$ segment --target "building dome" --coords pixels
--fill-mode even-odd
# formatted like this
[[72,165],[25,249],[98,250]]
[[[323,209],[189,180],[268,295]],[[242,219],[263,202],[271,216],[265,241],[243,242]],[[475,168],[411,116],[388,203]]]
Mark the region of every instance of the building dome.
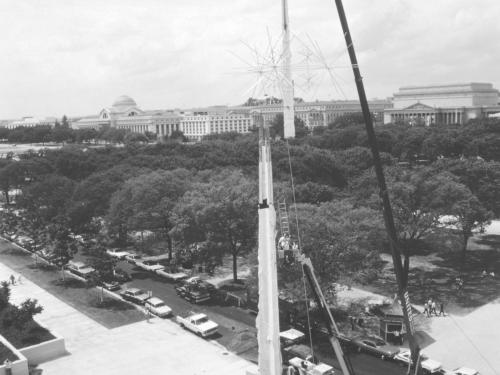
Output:
[[135,101],[131,98],[129,96],[123,95],[119,97],[113,102],[112,107],[116,109],[125,109],[131,107],[136,107],[137,105]]

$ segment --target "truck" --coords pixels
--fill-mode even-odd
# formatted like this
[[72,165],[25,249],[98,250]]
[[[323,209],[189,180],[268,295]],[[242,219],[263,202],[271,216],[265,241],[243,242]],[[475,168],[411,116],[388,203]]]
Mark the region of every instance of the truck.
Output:
[[192,303],[198,304],[207,301],[211,299],[210,293],[207,290],[196,285],[188,284],[184,284],[176,287],[175,288],[177,294]]
[[218,324],[214,322],[209,320],[206,314],[200,313],[191,313],[185,317],[180,316],[176,316],[176,320],[179,325],[183,328],[187,329],[202,337],[206,337],[216,334],[218,328]]
[[299,375],[333,375],[334,373],[333,367],[327,364],[321,362],[317,364],[297,357],[296,357],[289,360],[289,365],[293,368],[295,373]]

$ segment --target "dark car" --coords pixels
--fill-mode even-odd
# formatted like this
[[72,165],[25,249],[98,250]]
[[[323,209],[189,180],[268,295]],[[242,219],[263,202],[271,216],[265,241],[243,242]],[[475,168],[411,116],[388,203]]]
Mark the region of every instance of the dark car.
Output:
[[316,364],[318,363],[318,359],[314,356],[310,346],[303,344],[295,344],[282,349],[282,359],[284,364],[288,364],[289,360],[296,357],[309,361]]
[[206,289],[193,285],[185,284],[187,285],[180,285],[174,288],[177,294],[190,302],[195,304],[204,302],[208,301],[212,298],[209,293]]
[[121,289],[120,284],[116,281],[101,281],[100,284],[101,286],[110,291],[115,291]]
[[379,337],[360,336],[351,339],[350,343],[354,347],[360,352],[366,352],[370,354],[375,355],[383,359],[391,359],[401,350],[397,347],[389,344]]
[[127,282],[132,280],[132,278],[128,273],[121,269],[117,268],[114,271],[114,277],[113,275],[114,280],[120,283],[122,283]]

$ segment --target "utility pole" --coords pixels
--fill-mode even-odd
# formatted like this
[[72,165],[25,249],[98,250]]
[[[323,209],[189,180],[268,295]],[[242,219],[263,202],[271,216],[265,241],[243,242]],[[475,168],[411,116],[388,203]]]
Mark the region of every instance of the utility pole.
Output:
[[374,161],[374,166],[379,186],[379,193],[382,205],[385,225],[388,234],[390,246],[398,288],[398,296],[402,307],[407,334],[410,346],[412,361],[416,366],[415,374],[419,372],[419,355],[420,349],[417,341],[414,335],[414,331],[411,306],[407,289],[407,281],[404,276],[401,255],[399,250],[397,234],[385,179],[379,153],[378,145],[368,104],[362,78],[345,14],[341,0],[335,0],[353,72],[363,114],[366,129]]
[[284,138],[295,138],[294,113],[294,90],[291,69],[290,33],[289,28],[288,5],[286,0],[282,0],[283,22],[282,60],[282,72],[283,76],[282,81],[283,110],[284,132]]

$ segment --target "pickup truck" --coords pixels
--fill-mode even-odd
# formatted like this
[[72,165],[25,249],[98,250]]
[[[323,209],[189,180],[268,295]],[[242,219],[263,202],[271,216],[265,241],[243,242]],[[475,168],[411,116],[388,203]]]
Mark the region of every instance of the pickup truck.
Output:
[[67,265],[67,269],[74,274],[83,278],[88,279],[95,273],[95,269],[87,265],[82,262],[78,262],[70,261]]
[[175,289],[177,294],[190,302],[195,303],[201,303],[207,301],[211,299],[210,295],[208,291],[195,285],[184,284],[186,285],[182,285],[175,287]]
[[218,328],[218,324],[208,319],[207,315],[200,313],[198,314],[192,313],[185,317],[177,316],[176,319],[180,326],[193,332],[202,337],[207,337],[212,335],[216,333]]
[[303,360],[303,359],[296,357],[289,360],[289,365],[294,367],[297,373],[301,375],[333,375],[334,371],[333,367],[324,363],[315,364],[307,360]]

